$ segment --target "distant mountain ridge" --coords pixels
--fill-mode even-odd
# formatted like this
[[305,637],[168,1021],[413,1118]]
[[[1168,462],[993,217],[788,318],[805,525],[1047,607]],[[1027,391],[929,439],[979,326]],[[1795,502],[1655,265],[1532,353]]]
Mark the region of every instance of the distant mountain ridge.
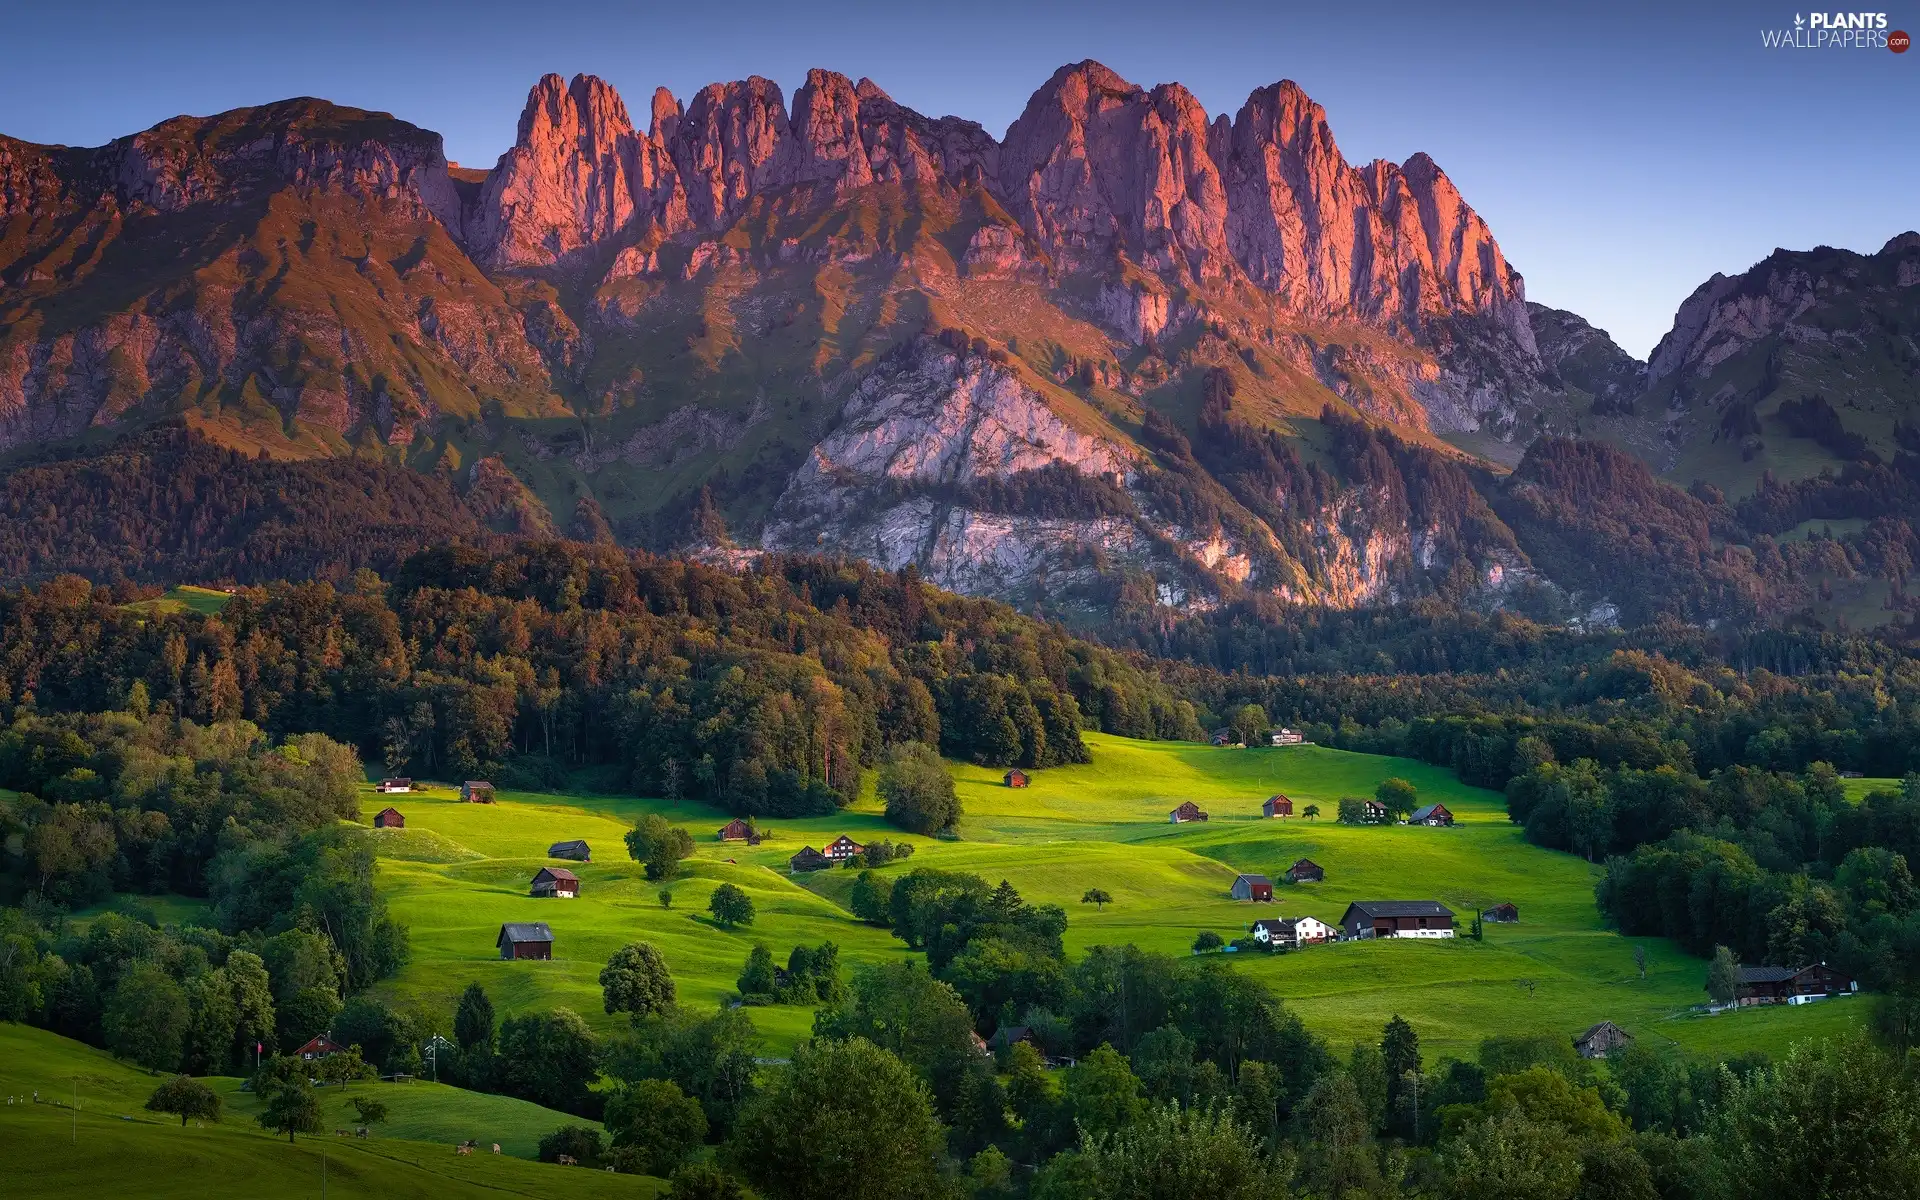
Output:
[[[1693,435],[1646,398],[1673,379],[1659,353],[1651,371],[1575,315],[1535,306],[1486,225],[1431,158],[1348,165],[1320,107],[1287,81],[1256,90],[1234,116],[1211,116],[1177,83],[1142,88],[1088,61],[1055,71],[1000,140],[969,121],[906,110],[871,81],[814,70],[792,100],[762,77],[650,98],[643,129],[604,80],[546,75],[531,88],[513,147],[485,172],[449,165],[438,136],[390,116],[304,99],[171,122],[93,150],[0,141],[0,447],[89,456],[98,439],[174,420],[248,458],[362,457],[435,475],[464,499],[461,518],[506,533],[574,533],[646,544],[837,552],[919,569],[949,588],[1098,607],[1135,595],[1190,608],[1250,590],[1294,602],[1353,606],[1440,595],[1496,605],[1544,588],[1557,612],[1608,608],[1604,576],[1540,570],[1534,545],[1575,508],[1541,499],[1515,510],[1489,461],[1513,465],[1540,435],[1597,434],[1664,468],[1681,458]],[[1580,472],[1530,473],[1526,493]],[[1518,537],[1497,512],[1528,513]]]

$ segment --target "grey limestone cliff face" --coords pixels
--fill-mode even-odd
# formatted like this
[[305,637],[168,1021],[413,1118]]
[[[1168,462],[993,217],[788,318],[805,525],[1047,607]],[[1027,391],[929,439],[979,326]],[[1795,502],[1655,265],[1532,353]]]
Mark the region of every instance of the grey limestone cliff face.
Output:
[[1089,475],[1124,481],[1133,466],[1133,453],[1115,442],[1068,426],[1015,372],[982,356],[954,352],[922,340],[869,374],[845,402],[836,428],[811,449],[777,503],[761,540],[766,549],[850,554],[896,569],[912,562],[941,586],[977,593],[1010,593],[1050,576],[1055,585],[1095,575],[1093,560],[1100,556],[1146,556],[1150,542],[1132,519],[1074,520],[976,510],[966,504],[967,484],[1060,464]]

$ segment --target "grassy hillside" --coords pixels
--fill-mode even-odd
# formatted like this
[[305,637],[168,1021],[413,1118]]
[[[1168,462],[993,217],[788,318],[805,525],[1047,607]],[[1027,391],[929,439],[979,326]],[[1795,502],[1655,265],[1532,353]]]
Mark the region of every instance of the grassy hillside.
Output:
[[[324,1153],[327,1197],[407,1198],[545,1196],[564,1188],[571,1197],[652,1197],[663,1188],[658,1180],[559,1168],[491,1154],[462,1157],[452,1153],[450,1128],[465,1125],[476,1138],[500,1129],[503,1149],[516,1149],[532,1125],[525,1110],[543,1115],[541,1133],[568,1119],[531,1105],[429,1085],[371,1085],[393,1109],[393,1120],[373,1139],[301,1138],[296,1146],[263,1131],[253,1122],[252,1098],[237,1096],[238,1080],[214,1080],[229,1102],[222,1123],[182,1127],[177,1120],[145,1112],[141,1105],[159,1080],[91,1048],[32,1028],[0,1024],[0,1092],[19,1101],[0,1107],[0,1195],[22,1198],[137,1194],[146,1198],[319,1196]],[[327,1088],[328,1131],[337,1124],[342,1101]],[[67,1106],[77,1094],[78,1110]]]
[[[928,865],[1009,880],[1027,899],[1067,907],[1069,953],[1120,942],[1182,954],[1200,929],[1234,937],[1259,916],[1311,914],[1333,922],[1353,899],[1439,899],[1457,912],[1463,931],[1473,911],[1507,900],[1520,906],[1521,924],[1488,927],[1485,941],[1358,943],[1235,960],[1271,984],[1317,1031],[1335,1039],[1373,1037],[1394,1011],[1408,1017],[1433,1049],[1464,1052],[1486,1034],[1523,1030],[1572,1034],[1601,1018],[1696,1049],[1784,1048],[1791,1040],[1857,1019],[1853,1000],[1774,1014],[1696,1018],[1706,966],[1663,940],[1647,939],[1648,977],[1639,978],[1631,941],[1603,928],[1592,898],[1598,867],[1527,843],[1505,816],[1502,799],[1424,764],[1315,747],[1235,750],[1087,735],[1094,763],[1035,773],[1032,788],[1007,790],[994,769],[953,766],[966,814],[958,841],[905,837],[886,824],[872,798],[835,817],[774,823],[759,848],[713,841],[724,815],[704,807],[627,799],[504,794],[496,806],[463,805],[444,787],[396,800],[409,829],[382,833],[382,885],[413,932],[414,962],[382,991],[449,1015],[465,983],[479,980],[505,1011],[567,1004],[604,1028],[596,973],[613,949],[630,940],[651,940],[666,954],[684,1002],[703,1008],[727,999],[751,945],[763,940],[781,957],[795,942],[835,941],[848,964],[873,963],[909,953],[883,931],[856,923],[844,907],[855,873],[838,869],[793,878],[784,864],[802,844],[822,845],[838,833],[913,841],[917,854],[883,875]],[[1341,795],[1367,795],[1386,776],[1400,774],[1457,815],[1454,829],[1344,827],[1331,820]],[[695,832],[697,849],[665,910],[620,841],[634,816],[658,810]],[[585,837],[597,861],[573,867],[583,880],[579,900],[531,900],[525,890],[552,841]],[[1300,856],[1326,867],[1324,884],[1279,887],[1274,906],[1231,901],[1227,890],[1239,870],[1278,876]],[[492,943],[500,922],[545,919],[557,933],[554,962],[499,962]],[[748,889],[761,915],[751,929],[720,931],[705,914],[707,896],[723,880]],[[780,1053],[811,1028],[810,1010],[783,1006],[753,1010],[771,1053]],[[1261,820],[1259,801],[1276,791],[1323,808],[1323,819]],[[1190,798],[1212,813],[1207,824],[1169,825],[1167,810]],[[1115,897],[1102,911],[1078,901],[1096,885]],[[369,815],[388,802],[369,793],[363,809]]]

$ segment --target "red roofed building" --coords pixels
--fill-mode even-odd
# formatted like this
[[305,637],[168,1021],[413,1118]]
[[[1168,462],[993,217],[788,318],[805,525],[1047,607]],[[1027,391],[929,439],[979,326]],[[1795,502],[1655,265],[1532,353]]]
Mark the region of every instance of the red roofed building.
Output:
[[316,1035],[296,1051],[297,1057],[304,1061],[316,1061],[343,1052],[344,1048],[334,1043],[325,1035]]

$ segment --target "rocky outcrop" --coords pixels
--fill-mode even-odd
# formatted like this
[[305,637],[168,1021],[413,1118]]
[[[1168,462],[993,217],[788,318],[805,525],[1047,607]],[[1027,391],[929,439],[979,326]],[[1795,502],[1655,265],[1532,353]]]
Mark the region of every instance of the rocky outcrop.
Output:
[[1466,205],[1447,176],[1423,153],[1399,167],[1379,160],[1362,169],[1349,167],[1334,141],[1324,111],[1289,81],[1255,91],[1220,138],[1226,154],[1229,244],[1236,259],[1254,281],[1300,311],[1326,315],[1351,315],[1417,330],[1425,319],[1459,313],[1488,315],[1508,330],[1522,350],[1531,349],[1521,278],[1506,263],[1484,222]]
[[1628,405],[1646,389],[1647,366],[1619,347],[1605,331],[1598,329],[1574,313],[1529,303],[1527,308],[1541,362],[1559,381],[1592,395],[1597,411],[1618,410],[1623,404]]
[[671,232],[690,227],[685,201],[656,116],[655,129],[644,135],[635,131],[625,106],[613,88],[593,76],[580,75],[569,84],[557,75],[546,75],[533,87],[522,115],[515,144],[489,174],[465,228],[467,241],[478,260],[490,267],[545,266],[621,234],[638,220],[656,223]]
[[846,401],[834,430],[814,447],[782,492],[762,538],[766,549],[851,554],[896,568],[912,562],[943,586],[1006,594],[1051,576],[1056,584],[1087,570],[1097,555],[1142,556],[1150,553],[1151,541],[1129,518],[1079,520],[981,511],[964,503],[967,484],[1060,464],[1083,474],[1124,480],[1134,456],[1115,442],[1074,429],[1012,371],[978,355],[954,352],[929,340],[912,344],[866,378]]
[[1222,278],[1229,265],[1225,234],[1227,204],[1218,168],[1208,150],[1208,119],[1196,100],[1180,85],[1164,85],[1148,93],[1095,62],[1085,62],[1061,68],[1032,98],[1008,131],[998,162],[999,194],[1009,210],[1044,249],[1068,265],[1101,267],[1121,254],[1154,270],[1200,278]]
[[1904,303],[1900,293],[1920,283],[1920,234],[1910,232],[1891,239],[1876,255],[1864,255],[1825,246],[1802,252],[1780,250],[1736,277],[1717,274],[1693,292],[1677,311],[1673,327],[1653,350],[1648,363],[1649,384],[1684,375],[1704,379],[1722,364],[1774,338],[1787,348],[1868,343],[1877,323],[1873,313]]
[[313,99],[295,99],[207,118],[177,117],[97,152],[122,205],[172,213],[205,203],[225,203],[280,186],[339,191],[362,198],[393,201],[433,215],[450,229],[460,228],[460,206],[438,135],[383,114],[345,108]]

